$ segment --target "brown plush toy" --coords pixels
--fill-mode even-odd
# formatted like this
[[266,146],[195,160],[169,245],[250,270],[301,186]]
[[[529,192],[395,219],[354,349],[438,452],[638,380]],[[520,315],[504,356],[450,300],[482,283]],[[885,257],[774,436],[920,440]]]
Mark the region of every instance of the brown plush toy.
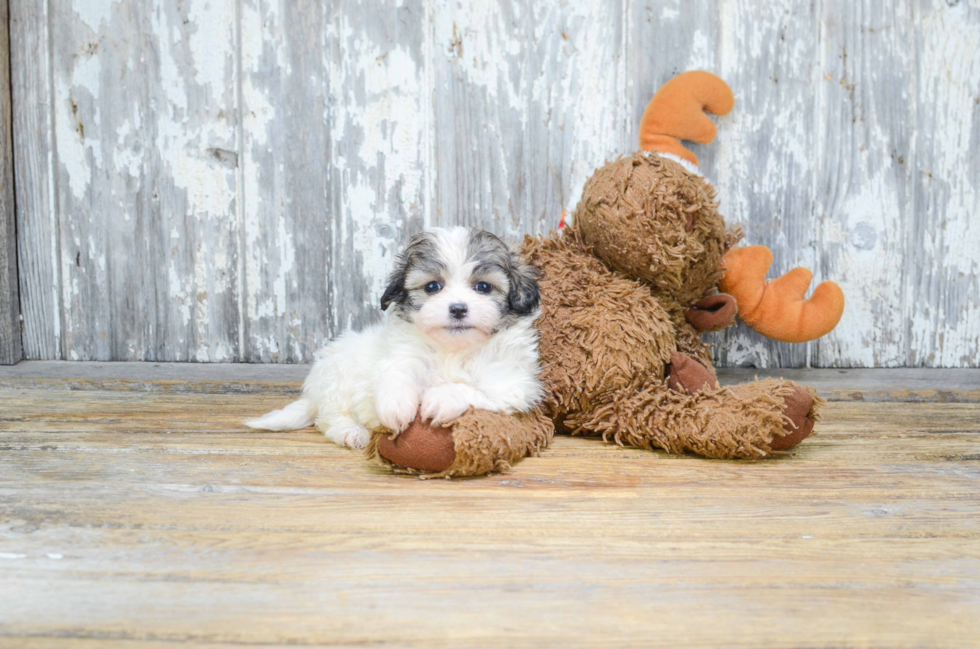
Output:
[[[764,278],[772,257],[756,247],[729,250],[742,237],[739,228],[726,228],[713,187],[698,172],[696,158],[678,140],[712,141],[716,129],[703,110],[725,115],[734,102],[727,84],[707,72],[689,72],[668,81],[650,103],[641,123],[640,143],[646,150],[605,164],[587,181],[572,224],[560,234],[524,239],[523,254],[543,273],[540,282],[542,315],[538,322],[546,400],[537,411],[519,416],[472,410],[442,429],[418,421],[395,438],[387,431],[376,431],[368,452],[386,465],[430,476],[466,476],[501,470],[548,445],[555,428],[561,432],[594,435],[623,444],[715,458],[756,458],[796,445],[811,433],[821,401],[810,388],[771,378],[721,389],[716,380],[708,346],[700,342],[701,331],[716,331],[732,324],[738,311],[749,325],[772,337],[796,342],[813,339],[835,327],[844,307],[838,286],[824,282],[809,300],[803,300],[811,275],[799,268],[768,284]],[[717,293],[721,281],[727,292]]]

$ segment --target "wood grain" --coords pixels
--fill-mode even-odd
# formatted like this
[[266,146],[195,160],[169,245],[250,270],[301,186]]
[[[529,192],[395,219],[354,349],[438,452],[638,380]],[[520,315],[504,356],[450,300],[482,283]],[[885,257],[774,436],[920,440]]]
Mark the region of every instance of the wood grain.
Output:
[[[314,349],[330,335],[331,304],[327,268],[331,251],[331,220],[328,157],[331,147],[326,119],[328,84],[324,53],[328,21],[324,2],[241,2],[241,41],[243,126],[241,167],[243,195],[241,209],[243,243],[241,265],[242,296],[240,317],[243,337],[242,360],[257,362],[301,359],[304,349]],[[301,115],[319,115],[316,120],[299,120]]]
[[[138,194],[144,215],[135,243],[143,248],[140,255],[128,261],[129,272],[140,277],[141,289],[133,296],[120,296],[127,301],[142,300],[147,315],[143,324],[145,360],[222,361],[241,360],[240,283],[241,228],[239,202],[242,191],[239,171],[241,127],[237,0],[150,0],[133,4],[140,31],[142,66],[135,66],[142,83],[142,125],[145,147],[141,160],[142,189]],[[97,358],[121,358],[119,353]]]
[[905,366],[976,366],[980,357],[980,337],[976,333],[980,315],[980,306],[974,296],[980,295],[980,264],[976,251],[980,249],[980,229],[976,225],[976,216],[980,211],[980,63],[980,4],[959,2],[948,13],[940,1],[917,4],[916,106],[915,131],[918,135],[912,142],[915,162],[911,178],[913,198],[905,265],[917,271],[909,274],[904,288],[907,298],[908,333]]
[[573,211],[586,179],[606,160],[628,151],[625,136],[626,112],[623,2],[550,3],[546,2],[460,3],[439,1],[432,8],[431,72],[433,80],[433,158],[435,210],[430,219],[433,225],[462,224],[491,230],[512,243],[527,234],[543,234],[558,228],[563,210]]
[[[811,154],[817,142],[816,116],[819,38],[816,5],[791,0],[765,3],[764,9],[754,2],[724,2],[720,17],[720,74],[735,90],[736,107],[719,130],[718,143],[705,146],[719,149],[707,174],[716,181],[721,192],[722,212],[730,222],[743,224],[747,243],[769,245],[774,257],[771,278],[796,266],[815,268],[819,245],[814,233],[817,220],[812,212],[814,163]],[[716,355],[720,365],[767,367],[807,367],[810,345],[781,343],[767,339],[740,322],[717,337],[719,345]]]
[[[20,387],[56,390],[89,391],[93,390],[174,393],[297,395],[311,366],[296,364],[229,364],[147,363],[143,362],[81,363],[66,361],[25,361],[11,367],[0,367],[0,388]],[[776,369],[722,368],[717,372],[721,385],[731,385],[768,377],[791,380],[814,387],[820,396],[831,401],[968,403],[980,403],[980,370],[970,368],[962,369]]]
[[15,0],[8,3],[10,14],[10,68],[13,106],[14,162],[21,314],[24,319],[22,343],[25,358],[64,359],[62,340],[63,316],[61,297],[59,220],[54,199],[54,134],[52,121],[50,43],[48,15],[49,4]]
[[859,358],[862,365],[904,366],[908,339],[903,335],[886,334],[885,321],[908,323],[908,295],[904,289],[910,276],[920,272],[905,255],[909,249],[912,219],[913,131],[902,124],[911,124],[916,108],[914,75],[916,50],[908,45],[916,39],[912,3],[892,2],[877,4],[843,1],[826,3],[821,17],[826,31],[821,53],[823,79],[819,79],[822,130],[835,133],[835,138],[822,140],[817,153],[821,171],[817,179],[817,212],[838,214],[836,222],[822,224],[821,264],[826,275],[837,277],[850,302],[841,326],[850,331],[866,322],[864,337],[832,333],[815,344],[820,365],[839,366],[838,357]]
[[388,473],[312,431],[261,433],[242,428],[240,418],[281,404],[283,396],[51,391],[13,386],[0,389],[0,643],[9,646],[167,644],[396,644],[433,646],[632,645],[656,641],[667,646],[965,646],[980,634],[978,452],[978,404],[830,403],[816,437],[776,460],[723,462],[622,448],[595,440],[560,436],[541,457],[524,460],[511,473],[472,480],[424,481]]
[[[330,191],[331,209],[329,221],[333,242],[327,280],[330,292],[330,332],[334,337],[347,328],[375,321],[380,315],[380,298],[397,254],[414,234],[424,229],[431,196],[429,172],[431,165],[425,144],[429,137],[426,101],[432,91],[426,72],[426,4],[420,0],[375,2],[368,11],[360,2],[350,0],[335,5],[329,47],[323,54],[331,76],[329,107],[331,152]],[[310,359],[310,348],[296,350],[296,358]]]
[[149,146],[137,125],[147,118],[142,99],[139,16],[131,3],[121,3],[122,12],[102,13],[93,5],[74,7],[69,2],[49,2],[49,16],[51,71],[50,101],[54,144],[53,189],[60,248],[56,260],[60,285],[59,306],[64,326],[61,337],[64,357],[73,360],[105,359],[119,353],[141,360],[144,309],[124,308],[121,303],[144,293],[138,269],[140,241],[137,194],[142,182],[142,151]]
[[487,228],[510,240],[555,228],[563,210],[573,211],[585,179],[608,158],[633,150],[638,119],[655,88],[678,72],[699,67],[718,72],[734,86],[734,113],[718,119],[719,138],[709,145],[693,147],[720,193],[723,214],[746,228],[748,241],[773,247],[775,275],[800,264],[843,285],[849,304],[839,329],[815,344],[791,345],[768,342],[742,326],[715,337],[720,365],[767,367],[976,367],[980,356],[978,230],[970,218],[979,211],[980,8],[970,2],[878,0],[752,3],[741,0],[626,0],[565,3],[537,0],[485,3],[418,0],[379,3],[266,0],[124,0],[113,2],[12,0],[10,24],[14,146],[24,355],[32,359],[309,362],[316,348],[346,328],[372,321],[394,254],[413,232],[430,225],[463,224]]
[[[19,289],[17,275],[17,251],[13,172],[13,161],[11,121],[10,64],[9,31],[2,28],[0,35],[0,365],[16,363],[23,357],[21,338]],[[0,26],[9,25],[8,0],[0,0]]]

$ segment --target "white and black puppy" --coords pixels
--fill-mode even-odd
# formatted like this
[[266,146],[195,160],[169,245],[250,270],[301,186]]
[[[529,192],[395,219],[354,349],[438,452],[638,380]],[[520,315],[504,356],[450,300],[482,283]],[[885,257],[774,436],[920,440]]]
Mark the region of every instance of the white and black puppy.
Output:
[[302,398],[286,407],[245,423],[250,427],[271,430],[292,430],[315,424],[331,441],[357,449],[366,446],[370,430],[383,426],[395,431],[402,431],[420,414],[437,425],[448,423],[471,407],[511,413],[525,411],[538,404],[542,393],[539,377],[537,332],[533,325],[540,312],[537,272],[493,234],[457,227],[433,229],[415,237],[398,260],[380,304],[386,313],[383,321],[360,332],[347,332],[316,353],[316,361],[303,386]]

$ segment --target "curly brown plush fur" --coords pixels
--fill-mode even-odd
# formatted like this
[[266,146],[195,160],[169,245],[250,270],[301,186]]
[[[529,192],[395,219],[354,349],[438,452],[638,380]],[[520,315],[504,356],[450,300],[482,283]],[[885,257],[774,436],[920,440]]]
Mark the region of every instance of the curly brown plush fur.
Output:
[[568,432],[594,434],[629,445],[722,458],[760,457],[769,453],[773,437],[786,434],[785,398],[799,389],[790,382],[764,381],[722,390],[712,387],[685,394],[669,388],[666,367],[676,351],[696,357],[713,375],[709,348],[683,315],[694,303],[716,291],[721,257],[741,237],[740,231],[726,229],[711,186],[676,163],[653,154],[636,154],[605,164],[587,182],[572,225],[564,236],[524,239],[523,252],[542,272],[541,357],[546,394],[545,410]]
[[606,164],[595,172],[584,187],[582,199],[575,212],[574,225],[600,258],[612,268],[628,277],[643,281],[658,298],[690,305],[714,291],[722,275],[720,261],[729,248],[742,237],[741,229],[727,229],[723,217],[718,213],[715,189],[701,177],[688,172],[680,164],[657,155],[638,152]]
[[[546,396],[542,411],[564,432],[598,435],[618,443],[716,458],[756,458],[801,441],[811,429],[821,402],[811,391],[787,381],[766,380],[725,388],[717,387],[709,346],[703,343],[690,311],[695,305],[728,304],[729,300],[703,300],[717,291],[722,256],[743,236],[738,228],[727,228],[717,209],[714,187],[676,162],[653,153],[638,153],[604,164],[587,182],[572,225],[563,234],[525,239],[522,248],[529,262],[539,269],[542,315],[539,320],[542,375]],[[502,468],[547,443],[515,444],[509,440],[551,439],[542,418],[492,418],[473,413],[453,423],[454,467],[438,475],[473,475]],[[672,359],[679,371],[669,376]],[[508,442],[493,441],[499,435]]]

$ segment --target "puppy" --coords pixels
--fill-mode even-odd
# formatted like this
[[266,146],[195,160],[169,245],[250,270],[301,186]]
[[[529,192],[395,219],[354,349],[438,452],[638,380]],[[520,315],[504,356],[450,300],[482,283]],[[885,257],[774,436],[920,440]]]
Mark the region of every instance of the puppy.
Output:
[[452,421],[471,407],[511,413],[526,411],[538,403],[543,393],[539,379],[537,331],[532,325],[540,312],[537,272],[493,234],[459,227],[433,229],[415,237],[400,256],[380,302],[386,312],[383,321],[360,332],[347,332],[316,353],[316,361],[305,382],[300,399],[282,409],[245,422],[250,427],[269,430],[293,430],[313,424],[335,443],[358,449],[367,445],[370,430],[383,426],[400,433],[418,416],[438,426]]

